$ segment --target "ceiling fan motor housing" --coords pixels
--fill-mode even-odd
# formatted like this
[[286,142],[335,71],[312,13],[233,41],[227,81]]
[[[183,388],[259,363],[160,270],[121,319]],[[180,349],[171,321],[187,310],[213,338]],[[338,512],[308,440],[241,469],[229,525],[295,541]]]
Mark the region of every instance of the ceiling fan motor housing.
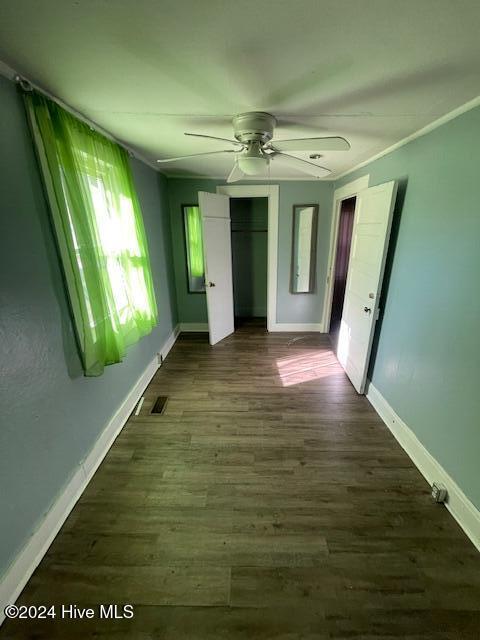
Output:
[[235,138],[241,142],[245,143],[252,142],[258,142],[263,144],[269,142],[273,136],[274,129],[277,123],[275,117],[269,113],[261,112],[248,112],[235,115],[232,120]]

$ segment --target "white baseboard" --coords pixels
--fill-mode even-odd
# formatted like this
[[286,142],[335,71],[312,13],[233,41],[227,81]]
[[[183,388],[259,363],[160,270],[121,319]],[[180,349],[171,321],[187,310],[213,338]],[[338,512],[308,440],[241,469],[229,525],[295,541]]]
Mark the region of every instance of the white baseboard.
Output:
[[446,503],[446,507],[475,546],[480,552],[480,512],[467,497],[456,483],[434,457],[428,451],[412,431],[395,412],[378,390],[373,384],[369,382],[367,398],[399,443],[409,456],[430,485],[435,481],[442,482],[448,489],[448,499]]
[[278,323],[278,322],[274,324],[269,326],[268,330],[272,332],[318,332],[323,333],[323,323]]
[[175,343],[177,339],[180,332],[178,323],[172,331],[163,345],[161,349],[158,353],[162,355],[163,360],[164,360]]
[[[147,366],[105,428],[96,441],[90,452],[84,460],[80,462],[72,477],[30,538],[8,569],[0,583],[0,626],[5,619],[4,610],[6,605],[14,603],[50,546],[58,532],[83,492],[134,409],[142,393],[159,367],[159,359],[157,353],[154,358]],[[175,342],[179,332],[178,325],[169,336],[159,352],[165,358]]]
[[177,326],[179,332],[208,332],[209,330],[208,323],[179,323]]
[[[268,327],[268,331],[275,332],[318,332],[323,333],[323,325],[320,323],[275,323]],[[209,330],[208,323],[179,323],[177,326],[179,332],[208,332]]]

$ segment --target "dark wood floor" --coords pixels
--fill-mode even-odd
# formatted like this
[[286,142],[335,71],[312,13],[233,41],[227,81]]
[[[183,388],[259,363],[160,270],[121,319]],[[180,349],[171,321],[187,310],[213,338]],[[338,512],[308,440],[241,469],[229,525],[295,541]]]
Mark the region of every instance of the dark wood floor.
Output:
[[[265,333],[260,327],[246,325],[213,349],[204,335],[182,335],[148,389],[141,416],[131,418],[22,594],[19,603],[97,605],[101,603],[134,604],[133,620],[91,620],[7,621],[0,631],[0,638],[172,640],[308,640],[339,639],[478,640],[480,636],[480,556],[444,508],[430,502],[428,486],[365,399],[356,394],[332,354],[326,336]],[[154,416],[148,413],[157,395],[169,395],[165,414]]]

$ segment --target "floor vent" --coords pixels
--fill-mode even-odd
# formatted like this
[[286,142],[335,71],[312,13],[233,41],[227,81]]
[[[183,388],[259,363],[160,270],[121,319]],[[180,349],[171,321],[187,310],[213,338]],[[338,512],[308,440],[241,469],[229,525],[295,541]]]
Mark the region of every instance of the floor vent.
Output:
[[167,396],[158,396],[151,410],[151,414],[162,414],[164,411],[168,398]]

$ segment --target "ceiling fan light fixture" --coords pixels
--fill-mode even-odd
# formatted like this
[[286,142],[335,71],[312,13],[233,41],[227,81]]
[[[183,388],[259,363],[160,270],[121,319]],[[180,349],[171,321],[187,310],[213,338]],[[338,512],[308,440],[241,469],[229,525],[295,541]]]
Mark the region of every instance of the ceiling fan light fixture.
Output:
[[263,157],[249,156],[240,156],[237,161],[239,168],[247,175],[258,175],[264,172],[268,165],[268,158]]
[[245,150],[237,156],[237,163],[242,172],[247,175],[258,175],[263,173],[266,169],[269,163],[269,158],[263,153],[261,143],[257,141],[252,141]]

